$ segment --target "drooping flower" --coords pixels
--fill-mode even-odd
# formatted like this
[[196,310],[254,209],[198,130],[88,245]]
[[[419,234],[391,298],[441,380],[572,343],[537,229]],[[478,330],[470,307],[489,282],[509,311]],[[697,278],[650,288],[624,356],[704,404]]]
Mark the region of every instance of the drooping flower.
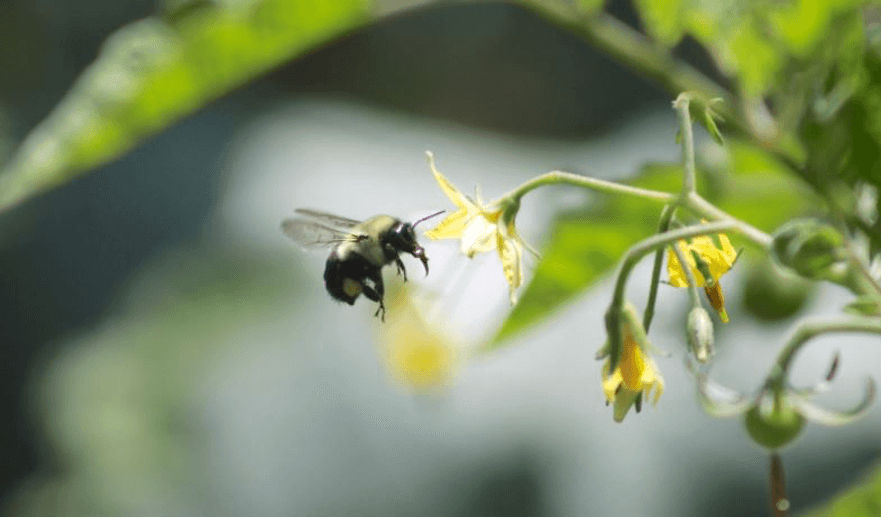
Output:
[[[724,302],[724,298],[719,280],[722,276],[729,271],[737,258],[737,252],[725,234],[718,234],[718,244],[709,236],[697,236],[688,241],[680,240],[677,244],[682,252],[688,265],[694,276],[699,287],[704,287],[708,298],[724,323],[729,321]],[[688,287],[686,274],[679,262],[673,249],[669,247],[667,265],[670,284],[676,287]]]
[[442,330],[428,322],[418,302],[406,288],[399,288],[398,293],[391,293],[387,322],[380,329],[380,339],[388,372],[393,381],[413,392],[421,393],[444,388],[454,380],[459,368],[459,358],[458,351],[454,343]]
[[615,422],[621,422],[634,404],[638,413],[641,409],[642,400],[651,398],[652,405],[656,404],[663,392],[663,381],[659,369],[646,350],[648,345],[644,332],[632,326],[640,326],[639,322],[625,317],[621,322],[622,334],[622,349],[620,358],[614,371],[610,373],[611,357],[606,360],[602,368],[603,390],[607,404],[613,403]]
[[519,209],[519,201],[512,199],[504,199],[489,203],[483,203],[478,193],[474,201],[456,188],[435,166],[433,154],[429,152],[427,154],[432,172],[441,189],[458,208],[446,217],[435,227],[424,234],[431,239],[461,239],[461,252],[470,258],[476,254],[496,249],[502,264],[505,277],[509,285],[511,305],[516,303],[516,290],[523,284],[523,270],[522,259],[524,246],[535,253],[522,239],[516,231],[515,222],[516,213]]

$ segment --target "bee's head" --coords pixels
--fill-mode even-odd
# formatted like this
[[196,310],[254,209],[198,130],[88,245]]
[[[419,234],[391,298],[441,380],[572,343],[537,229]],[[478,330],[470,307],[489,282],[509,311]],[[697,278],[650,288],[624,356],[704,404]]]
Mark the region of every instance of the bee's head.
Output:
[[415,226],[424,221],[443,213],[444,211],[440,211],[420,219],[412,224],[404,222],[400,222],[394,226],[388,238],[391,245],[397,250],[409,253],[422,261],[427,275],[428,273],[428,259],[423,248],[419,245],[416,239]]
[[418,244],[413,224],[405,222],[399,222],[389,233],[387,238],[390,245],[397,250],[402,252],[406,252],[421,260],[428,275],[428,260],[422,247]]

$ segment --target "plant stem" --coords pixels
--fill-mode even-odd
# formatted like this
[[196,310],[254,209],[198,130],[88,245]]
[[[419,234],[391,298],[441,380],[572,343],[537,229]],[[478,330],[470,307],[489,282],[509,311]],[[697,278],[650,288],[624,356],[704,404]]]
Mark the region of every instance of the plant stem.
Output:
[[696,193],[691,193],[681,200],[682,205],[696,214],[711,221],[733,221],[737,223],[737,230],[740,235],[745,238],[758,247],[766,251],[770,250],[773,239],[770,235],[744,222],[733,217],[706,200]]
[[[663,260],[664,250],[663,248],[656,251],[653,266],[652,275],[650,283],[650,289],[643,318],[643,326],[646,333],[648,333],[654,314],[654,310],[656,302],[660,280],[660,276]],[[675,214],[676,208],[675,203],[664,207],[659,220],[658,229],[658,235],[667,231]]]
[[796,353],[810,340],[820,335],[829,333],[860,332],[881,334],[881,318],[863,317],[850,317],[834,320],[804,322],[797,328],[793,336],[784,347],[779,354],[772,369],[772,373],[768,378],[773,378],[785,376],[789,369]]
[[850,265],[850,270],[859,274],[868,289],[860,290],[865,294],[869,296],[876,302],[881,304],[881,286],[878,282],[872,275],[867,266],[854,249],[852,240],[846,238],[845,243],[845,249]]
[[630,186],[618,183],[561,171],[552,171],[529,180],[503,196],[501,199],[512,199],[519,202],[520,198],[529,192],[541,186],[562,184],[576,186],[608,194],[624,194],[664,203],[669,203],[675,198],[673,194]]
[[694,143],[692,123],[689,110],[690,96],[686,93],[682,93],[677,98],[673,104],[680,122],[680,131],[684,170],[682,194],[683,198],[687,197],[691,194],[696,192],[696,180]]
[[784,472],[781,456],[777,453],[772,453],[770,457],[770,498],[774,516],[786,516],[790,507],[790,503],[787,496]]

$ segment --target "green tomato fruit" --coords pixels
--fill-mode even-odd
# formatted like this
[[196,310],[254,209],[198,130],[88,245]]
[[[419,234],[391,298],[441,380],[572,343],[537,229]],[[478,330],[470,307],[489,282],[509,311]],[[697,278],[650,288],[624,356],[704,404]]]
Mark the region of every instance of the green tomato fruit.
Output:
[[792,407],[785,405],[783,409],[769,413],[764,413],[757,405],[745,413],[745,423],[747,431],[752,439],[758,444],[770,450],[778,450],[792,442],[801,432],[805,424],[805,419]]
[[792,317],[802,309],[815,292],[816,283],[777,267],[769,258],[749,267],[745,283],[742,302],[745,310],[757,318],[764,321],[777,321]]

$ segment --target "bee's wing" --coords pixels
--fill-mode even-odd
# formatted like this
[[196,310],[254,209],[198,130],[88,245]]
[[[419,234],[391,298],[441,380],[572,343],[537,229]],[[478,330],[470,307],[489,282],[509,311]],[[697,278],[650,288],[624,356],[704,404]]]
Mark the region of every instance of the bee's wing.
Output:
[[309,220],[297,218],[283,220],[281,227],[283,232],[294,241],[304,248],[329,248],[347,241],[358,241],[366,237],[359,234],[341,230]]
[[299,208],[294,211],[303,215],[304,215],[328,226],[341,229],[349,229],[361,223],[360,221],[335,215],[320,211],[309,209]]

